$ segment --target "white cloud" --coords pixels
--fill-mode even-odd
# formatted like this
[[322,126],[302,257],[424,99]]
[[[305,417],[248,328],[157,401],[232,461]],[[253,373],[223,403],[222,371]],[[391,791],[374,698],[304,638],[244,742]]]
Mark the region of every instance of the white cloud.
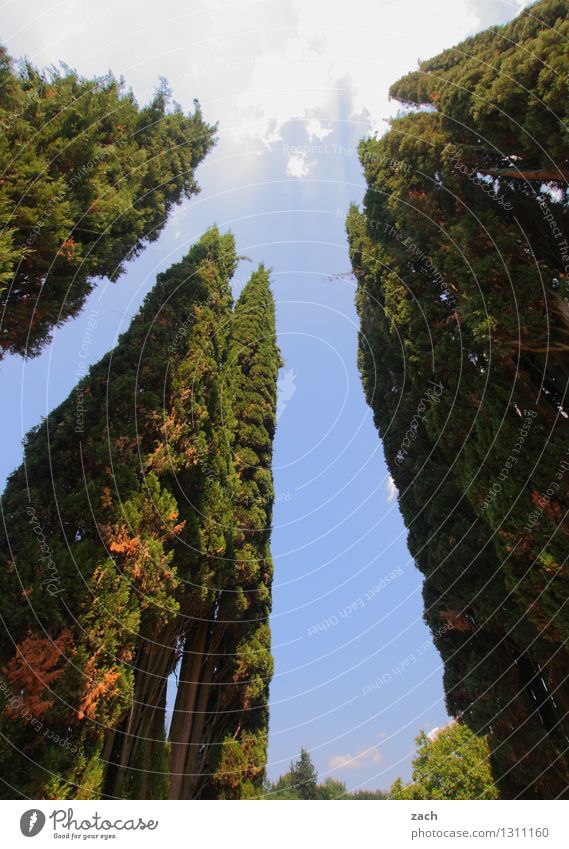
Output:
[[[219,120],[225,138],[266,148],[279,142],[283,126],[293,119],[306,120],[309,136],[319,140],[329,134],[322,122],[337,118],[338,94],[350,97],[354,115],[366,120],[369,127],[384,129],[383,120],[397,108],[387,100],[388,87],[393,81],[416,66],[418,57],[427,58],[456,43],[478,27],[478,0],[375,0],[351,0],[348,17],[345,5],[324,0],[251,0],[239,4],[232,0],[198,0],[190,5],[180,0],[99,0],[95,12],[91,0],[63,1],[50,9],[43,0],[27,0],[26,4],[9,3],[4,10],[3,38],[14,56],[26,54],[42,66],[62,59],[85,75],[102,74],[110,68],[118,75],[122,74],[141,101],[148,99],[160,75],[167,77],[179,102],[187,109],[197,95],[209,120]],[[512,15],[517,7],[511,2]]]
[[180,204],[174,208],[170,214],[170,218],[174,228],[174,237],[177,241],[181,236],[182,230],[186,224],[186,220],[188,216],[188,208],[186,204]]
[[339,754],[331,757],[328,761],[328,766],[332,769],[360,769],[366,764],[373,764],[378,765],[382,763],[383,759],[377,748],[373,747],[368,749],[359,749],[357,754],[353,756],[349,754]]
[[253,102],[264,118],[265,129],[271,122],[279,129],[292,119],[305,119],[315,132],[313,138],[323,138],[321,120],[313,119],[315,114],[332,117],[338,91],[348,91],[352,97],[354,115],[365,117],[370,128],[384,130],[383,120],[396,112],[396,105],[390,103],[387,96],[389,85],[400,76],[415,67],[419,55],[427,58],[461,39],[476,26],[477,15],[469,9],[470,0],[433,0],[428,4],[415,1],[377,2],[370,6],[369,0],[352,0],[350,20],[347,24],[345,6],[321,0],[285,0],[295,24],[269,52],[261,52],[245,87],[237,98],[236,107],[245,124],[236,123],[234,131],[242,140],[246,135],[263,144],[267,143],[261,120],[257,123],[255,136],[249,132],[250,124],[246,117]]
[[297,154],[291,154],[288,159],[286,171],[287,175],[301,179],[307,176],[310,170],[310,165],[307,161],[305,156],[302,152]]
[[534,0],[470,0],[473,13],[477,16],[476,25],[473,31],[479,31],[490,26],[503,23],[515,17],[523,8],[536,1]]
[[232,127],[231,130],[233,137],[236,141],[241,142],[251,139],[256,140],[261,142],[263,148],[267,149],[278,142],[282,141],[281,133],[274,119],[268,117],[260,110],[256,109],[244,110],[244,116],[242,121]]
[[392,503],[398,496],[399,492],[391,475],[387,479],[386,489],[387,487],[387,499],[388,503]]
[[435,740],[438,735],[445,729],[454,723],[454,719],[450,719],[447,723],[442,726],[435,727],[428,732],[427,737],[431,740]]
[[333,132],[332,128],[325,128],[319,119],[311,118],[306,122],[306,130],[309,142],[312,142],[316,140],[321,141]]

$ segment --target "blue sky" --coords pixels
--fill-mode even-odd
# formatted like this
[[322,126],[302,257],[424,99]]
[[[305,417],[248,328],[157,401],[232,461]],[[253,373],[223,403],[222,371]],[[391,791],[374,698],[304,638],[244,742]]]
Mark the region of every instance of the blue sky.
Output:
[[345,210],[363,197],[364,184],[356,153],[358,140],[376,129],[382,132],[394,106],[386,100],[389,83],[424,59],[476,30],[512,18],[524,2],[457,0],[363,2],[349,4],[276,0],[235,3],[185,2],[114,0],[49,3],[30,0],[3,5],[3,39],[13,57],[27,55],[39,66],[63,60],[87,76],[111,71],[124,76],[141,102],[148,100],[160,74],[166,76],[184,109],[198,96],[207,119],[219,122],[219,143],[197,172],[202,194],[176,209],[159,240],[134,261],[117,284],[101,281],[79,318],[57,330],[52,344],[37,360],[6,359],[1,366],[2,408],[18,412],[3,422],[2,478],[21,462],[21,436],[66,396],[89,364],[98,361],[127,326],[158,273],[180,258],[212,222],[235,233],[239,252],[253,261],[240,263],[235,282],[236,295],[259,260],[271,267],[280,346],[284,357],[274,463],[276,497],[272,548],[276,567],[272,623],[275,675],[271,690],[269,775],[279,776],[303,746],[309,749],[321,775],[343,779],[351,787],[386,787],[399,775],[408,778],[416,733],[445,724],[440,660],[422,620],[421,581],[406,549],[405,532],[370,411],[365,404],[356,365],[357,319],[344,230]]

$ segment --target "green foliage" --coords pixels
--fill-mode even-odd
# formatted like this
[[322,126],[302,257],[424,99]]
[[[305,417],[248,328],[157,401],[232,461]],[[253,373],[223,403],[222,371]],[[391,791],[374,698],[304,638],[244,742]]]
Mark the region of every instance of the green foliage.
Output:
[[162,82],[149,106],[140,109],[130,91],[111,75],[96,80],[83,79],[72,70],[40,72],[27,62],[16,74],[4,49],[0,47],[0,169],[3,175],[0,185],[0,300],[3,316],[0,338],[0,354],[8,351],[34,357],[50,338],[51,330],[79,312],[97,277],[107,277],[114,281],[121,275],[127,261],[140,253],[146,243],[157,239],[173,205],[199,191],[193,173],[212,145],[214,128],[203,122],[198,104],[188,117],[177,107],[169,109],[169,91]]
[[[265,789],[265,797],[270,799],[291,800],[314,800],[320,798],[331,798],[331,796],[321,795],[326,793],[325,785],[318,785],[318,774],[309,752],[301,747],[299,758],[295,761],[291,762],[289,771],[278,779],[274,784],[269,783]],[[331,793],[333,788],[329,785]]]
[[[4,631],[0,645],[8,687],[19,693],[23,705],[66,741],[65,747],[50,745],[48,738],[31,734],[18,712],[3,710],[2,726],[8,740],[17,743],[21,754],[13,757],[15,785],[34,798],[64,793],[66,798],[164,792],[151,778],[140,779],[138,763],[151,766],[164,761],[165,680],[176,664],[179,633],[185,634],[188,613],[214,597],[215,563],[208,554],[227,543],[218,530],[220,472],[205,474],[206,463],[218,458],[214,422],[222,416],[214,397],[219,381],[217,328],[226,327],[232,304],[229,281],[237,262],[232,235],[221,236],[215,228],[207,232],[183,260],[162,275],[117,347],[93,368],[67,400],[27,437],[25,464],[11,476],[3,500],[6,533],[1,540]],[[200,460],[198,450],[203,443],[208,453]],[[103,751],[107,769],[99,767]]]
[[398,778],[390,789],[389,798],[413,800],[448,799],[461,800],[498,799],[498,791],[494,783],[489,764],[489,749],[485,739],[477,737],[464,725],[455,723],[438,732],[434,739],[430,738],[422,731],[416,739],[417,747],[417,754],[413,762],[412,782],[404,786]]
[[[367,399],[373,411],[409,534],[408,545],[424,577],[425,614],[444,662],[447,709],[479,735],[488,735],[494,774],[503,797],[552,798],[567,792],[569,773],[565,742],[569,693],[565,673],[569,621],[565,602],[569,589],[565,568],[566,534],[560,522],[569,505],[567,490],[566,405],[569,310],[563,241],[569,233],[565,192],[566,130],[542,102],[549,61],[542,61],[547,44],[552,47],[557,79],[567,80],[566,4],[544,0],[504,27],[491,29],[427,62],[392,88],[393,97],[432,105],[394,121],[385,137],[361,142],[360,155],[368,186],[363,213],[352,207],[347,222],[352,264],[358,281],[357,304],[361,322],[359,363]],[[527,90],[520,87],[518,69],[530,63],[531,72],[522,71]],[[553,168],[549,151],[559,152]]]
[[307,800],[318,798],[318,791],[317,787],[318,775],[317,771],[311,759],[309,752],[303,748],[301,748],[299,759],[295,762],[291,763],[290,770],[292,785],[298,793],[299,798]]
[[377,790],[377,791],[358,790],[350,793],[346,796],[347,799],[358,800],[384,800],[389,797],[387,795],[384,791]]
[[352,798],[354,797],[348,794],[346,786],[344,782],[329,777],[325,779],[323,783],[318,785],[316,798],[320,800],[328,800]]
[[[4,630],[0,644],[7,701],[15,693],[31,715],[41,715],[67,744],[58,750],[33,733],[21,712],[3,704],[0,722],[5,736],[0,758],[8,757],[11,742],[20,753],[12,759],[14,786],[29,797],[259,798],[264,775],[268,728],[268,689],[273,670],[269,625],[272,573],[270,546],[273,494],[271,467],[279,356],[269,275],[262,267],[252,275],[234,311],[230,284],[237,262],[234,239],[212,228],[192,247],[187,256],[161,275],[117,347],[94,366],[68,399],[26,438],[25,464],[11,476],[3,500],[6,533],[0,540]],[[165,735],[166,684],[181,660],[178,689],[168,741]]]
[[[553,162],[564,171],[567,164],[567,100],[569,89],[566,75],[568,22],[566,0],[541,0],[525,10],[513,21],[503,26],[493,27],[426,61],[419,63],[419,70],[405,76],[391,87],[390,95],[399,100],[436,106],[446,124],[472,144],[474,133],[490,147],[507,155],[513,149],[534,168],[550,169]],[[546,137],[550,143],[545,149],[539,141]]]
[[262,795],[265,799],[288,800],[331,800],[335,799],[356,800],[381,800],[386,798],[386,794],[381,791],[374,791],[360,790],[353,792],[348,792],[344,782],[330,777],[326,778],[323,783],[318,784],[318,774],[308,751],[301,747],[300,755],[297,761],[292,762],[288,772],[283,775],[274,783],[267,781],[264,786]]
[[265,798],[272,800],[298,800],[301,798],[296,787],[293,782],[293,777],[290,772],[283,775],[274,783],[268,782],[265,788]]
[[231,732],[231,750],[233,760],[237,759],[237,747],[242,748],[240,774],[226,769],[226,755],[223,748],[218,767],[213,759],[215,788],[227,798],[243,798],[244,786],[248,797],[261,794],[266,758],[269,686],[273,671],[269,623],[273,566],[270,551],[270,538],[274,495],[271,470],[273,441],[276,424],[276,383],[281,360],[276,342],[275,311],[268,272],[261,265],[246,284],[235,307],[231,329],[231,340],[225,378],[226,390],[230,397],[233,434],[232,457],[234,471],[232,557],[227,581],[219,600],[220,618],[225,624],[221,643],[224,660],[219,664],[217,682],[222,683],[223,697],[215,693],[216,704],[228,711],[226,723]]

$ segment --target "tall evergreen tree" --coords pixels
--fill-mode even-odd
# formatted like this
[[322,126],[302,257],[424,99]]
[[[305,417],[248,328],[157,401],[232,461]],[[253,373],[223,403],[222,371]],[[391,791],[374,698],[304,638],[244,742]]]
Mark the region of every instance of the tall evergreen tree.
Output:
[[[232,235],[221,236],[214,227],[192,248],[186,258],[162,275],[118,345],[95,366],[66,401],[27,437],[24,464],[11,476],[2,503],[5,532],[2,538],[2,737],[1,760],[10,766],[13,786],[4,793],[49,798],[78,798],[111,795],[158,796],[167,792],[168,776],[159,774],[163,757],[166,682],[175,665],[180,641],[186,635],[191,618],[215,592],[215,557],[224,551],[227,532],[219,529],[216,499],[226,472],[216,450],[222,439],[215,431],[219,389],[218,340],[226,335],[232,303],[229,281],[237,263]],[[33,734],[27,715],[35,717],[46,731]]]
[[318,798],[318,790],[317,786],[318,774],[308,751],[301,747],[299,759],[295,762],[291,763],[290,769],[290,773],[292,785],[298,793],[300,799],[311,800]]
[[208,615],[200,623],[203,633],[199,654],[192,648],[196,643],[190,641],[184,654],[171,734],[172,756],[171,795],[176,798],[214,797],[245,798],[260,794],[266,759],[268,723],[268,687],[273,672],[268,619],[271,607],[272,562],[270,554],[270,536],[274,495],[271,474],[272,448],[276,419],[276,384],[281,355],[276,344],[274,303],[268,273],[261,265],[248,281],[236,305],[232,319],[228,359],[222,381],[225,450],[231,448],[231,475],[223,496],[233,512],[225,527],[231,530],[226,559],[220,563],[216,597]]
[[215,762],[214,782],[216,793],[228,798],[245,798],[260,795],[264,774],[268,736],[268,708],[269,686],[273,671],[270,637],[269,616],[271,611],[273,566],[270,549],[274,495],[272,475],[272,448],[276,425],[277,379],[281,358],[276,341],[275,308],[270,288],[269,274],[261,265],[246,285],[236,305],[233,324],[229,367],[233,376],[232,403],[235,431],[233,453],[236,476],[232,580],[220,603],[221,617],[230,623],[222,649],[223,657],[219,677],[224,696],[223,742]]
[[[273,497],[271,464],[276,415],[276,382],[280,359],[275,336],[275,315],[268,274],[262,266],[251,276],[233,313],[230,283],[237,261],[233,237],[211,228],[183,259],[161,276],[117,347],[95,366],[66,401],[28,436],[24,464],[10,478],[2,504],[6,531],[2,539],[2,733],[0,760],[11,763],[14,785],[4,793],[51,798],[133,797],[138,798],[245,797],[259,795],[266,759],[269,683],[272,672],[269,625],[272,567],[269,547]],[[169,735],[166,740],[166,696],[169,677],[177,670],[179,680]],[[40,718],[50,736],[32,734],[27,715]]]
[[177,799],[181,790],[185,760],[181,758],[188,744],[187,736],[194,727],[195,712],[207,686],[199,673],[204,658],[215,658],[215,647],[210,641],[210,623],[214,619],[219,589],[231,562],[233,470],[231,460],[231,418],[227,395],[223,394],[223,370],[228,354],[232,300],[229,282],[237,262],[232,235],[220,236],[215,228],[198,243],[203,249],[197,281],[181,281],[181,286],[198,284],[201,294],[189,315],[176,311],[165,318],[173,347],[180,351],[179,367],[172,373],[171,392],[159,413],[160,435],[148,457],[148,468],[161,479],[167,480],[179,506],[179,516],[187,523],[173,554],[178,568],[179,583],[176,591],[177,617],[171,624],[146,619],[149,631],[143,650],[138,679],[140,691],[130,715],[126,717],[113,742],[112,764],[106,785],[107,793],[145,796],[147,780],[140,771],[139,762],[153,763],[154,736],[151,732],[145,741],[145,729],[152,720],[163,730],[167,679],[181,661],[178,687],[170,733],[167,795]]
[[203,121],[197,101],[193,113],[185,116],[178,105],[169,110],[170,91],[163,80],[149,106],[139,108],[132,94],[111,75],[93,80],[83,79],[72,70],[40,72],[28,62],[16,73],[5,50],[0,47],[0,225],[0,356],[9,351],[33,357],[41,350],[54,328],[78,313],[98,276],[118,280],[127,261],[141,252],[145,243],[157,239],[173,205],[199,191],[193,173],[212,145],[214,128]]
[[[363,215],[351,209],[348,228],[361,320],[360,363],[368,400],[373,408],[409,532],[409,547],[425,577],[426,615],[445,664],[445,685],[450,713],[464,718],[475,732],[489,735],[493,767],[502,796],[546,798],[569,793],[566,662],[568,639],[565,512],[568,507],[566,437],[567,274],[563,245],[567,228],[566,208],[559,191],[566,154],[562,118],[548,107],[552,78],[541,58],[546,45],[552,48],[557,71],[569,67],[566,44],[566,4],[543,0],[507,26],[488,31],[439,56],[393,86],[391,95],[431,107],[395,120],[386,137],[361,143],[360,156],[368,184]],[[524,67],[523,94],[516,76],[507,71]],[[558,157],[555,174],[548,159],[552,150]],[[542,126],[535,116],[550,109]]]

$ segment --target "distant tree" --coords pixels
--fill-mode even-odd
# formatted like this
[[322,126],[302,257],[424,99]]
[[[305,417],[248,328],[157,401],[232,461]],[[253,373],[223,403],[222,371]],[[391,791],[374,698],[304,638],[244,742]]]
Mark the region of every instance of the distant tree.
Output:
[[384,800],[388,798],[388,794],[386,792],[379,790],[358,790],[347,794],[346,798],[353,800]]
[[387,798],[386,792],[380,791],[359,790],[352,793],[348,791],[344,782],[330,777],[326,778],[323,783],[318,784],[318,775],[309,753],[302,747],[299,759],[291,764],[288,772],[280,776],[276,782],[266,781],[263,790],[262,797],[267,799],[290,800],[308,799],[327,800],[339,799],[354,800],[379,800]]
[[301,799],[297,788],[293,783],[292,773],[288,772],[278,778],[274,783],[268,782],[263,795],[265,799],[288,800],[297,800]]
[[449,799],[460,800],[497,799],[499,794],[493,779],[489,764],[489,749],[486,739],[475,736],[465,725],[454,723],[437,733],[434,738],[429,738],[423,730],[416,739],[418,749],[417,755],[413,761],[413,781],[405,786],[398,778],[390,789],[389,798],[414,800],[427,799]]
[[317,786],[317,798],[323,800],[343,799],[350,798],[350,794],[347,793],[347,789],[345,783],[336,779],[330,777],[325,779],[323,783]]
[[299,759],[291,763],[290,772],[293,787],[298,791],[299,798],[307,800],[318,798],[318,774],[308,751],[301,747]]

